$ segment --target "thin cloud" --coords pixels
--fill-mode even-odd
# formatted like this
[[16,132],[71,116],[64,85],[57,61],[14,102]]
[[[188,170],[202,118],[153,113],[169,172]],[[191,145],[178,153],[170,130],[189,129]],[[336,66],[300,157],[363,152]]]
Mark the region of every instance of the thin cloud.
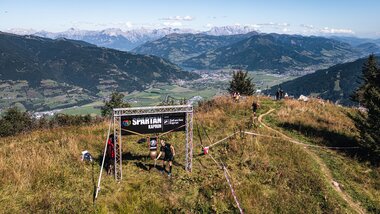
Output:
[[355,34],[355,32],[351,29],[338,29],[334,28],[324,27],[325,28],[318,30],[321,32],[319,33],[330,34]]
[[283,23],[267,22],[269,23],[260,23],[255,25],[262,26],[266,26],[281,27],[289,27],[290,25],[290,24],[285,22]]
[[186,15],[188,16],[177,16],[171,17],[173,16],[168,17],[160,18],[160,20],[173,21],[193,21],[194,19],[194,17],[190,16]]
[[177,22],[164,22],[163,25],[169,27],[180,27],[184,25],[180,22],[176,21]]
[[301,24],[300,27],[305,28],[309,30],[315,29],[314,28],[314,26],[312,25],[305,24]]
[[249,27],[256,29],[258,29],[262,27],[261,25],[255,24],[250,24]]
[[98,29],[96,30],[107,28],[119,28],[125,30],[127,30],[133,28],[134,26],[131,21],[121,22],[96,22],[78,21],[71,21],[68,26],[68,27],[72,27],[80,29]]
[[223,16],[210,16],[207,18],[214,19],[225,18],[229,17],[225,15]]

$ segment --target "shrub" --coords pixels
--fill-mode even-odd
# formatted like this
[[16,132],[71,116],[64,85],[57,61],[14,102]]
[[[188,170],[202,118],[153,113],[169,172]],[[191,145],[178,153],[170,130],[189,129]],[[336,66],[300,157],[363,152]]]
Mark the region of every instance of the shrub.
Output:
[[23,112],[16,107],[12,107],[5,111],[4,115],[3,116],[0,120],[0,136],[4,137],[5,136],[10,136],[16,134],[17,134],[28,131],[32,128],[33,122],[32,118],[30,114],[26,112]]

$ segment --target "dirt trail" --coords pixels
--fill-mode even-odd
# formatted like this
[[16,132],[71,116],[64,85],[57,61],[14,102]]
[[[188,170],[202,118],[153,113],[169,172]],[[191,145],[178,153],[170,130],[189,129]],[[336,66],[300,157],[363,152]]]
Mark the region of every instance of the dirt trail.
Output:
[[[311,156],[312,156],[319,165],[322,172],[325,177],[329,182],[331,186],[340,196],[342,198],[348,203],[350,207],[358,213],[362,214],[366,213],[362,207],[357,203],[353,201],[353,200],[349,195],[344,192],[343,192],[338,183],[334,180],[330,171],[323,161],[322,159],[306,146],[303,146],[304,150]],[[300,145],[304,144],[286,135],[279,131],[274,129],[262,122],[262,118],[276,110],[274,109],[270,109],[269,111],[259,116],[258,119],[259,123],[263,126],[269,130],[278,134],[285,139],[293,143]]]

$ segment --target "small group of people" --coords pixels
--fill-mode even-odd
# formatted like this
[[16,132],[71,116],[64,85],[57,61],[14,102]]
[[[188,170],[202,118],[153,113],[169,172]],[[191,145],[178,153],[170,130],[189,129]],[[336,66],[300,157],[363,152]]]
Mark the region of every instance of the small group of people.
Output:
[[280,88],[279,88],[276,93],[276,100],[280,100],[288,97],[288,94],[284,92],[284,90]]
[[240,98],[240,96],[241,96],[239,92],[233,92],[232,95],[232,97],[235,102],[239,102]]
[[[157,157],[158,140],[156,137],[152,138],[148,137],[149,155],[152,160],[154,160],[154,166],[156,166],[156,161],[160,159],[160,157],[163,157],[162,166],[162,170],[160,171],[164,172],[164,171],[168,172],[168,176],[170,177],[172,172],[172,164],[174,160],[175,155],[175,151],[174,147],[163,139],[160,140],[161,145],[159,153]],[[111,134],[107,143],[107,150],[105,160],[105,166],[106,170],[109,175],[113,172],[115,165],[114,167],[115,157],[115,139],[113,134]],[[166,170],[166,163],[170,164],[169,165],[169,171]],[[149,165],[149,170],[151,169],[151,165]]]

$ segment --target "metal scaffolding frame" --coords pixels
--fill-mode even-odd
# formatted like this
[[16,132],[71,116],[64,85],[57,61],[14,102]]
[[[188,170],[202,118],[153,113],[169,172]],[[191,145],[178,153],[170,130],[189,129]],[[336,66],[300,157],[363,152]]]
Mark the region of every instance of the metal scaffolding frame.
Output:
[[115,179],[118,180],[122,179],[122,155],[121,120],[121,116],[136,115],[145,115],[161,113],[186,113],[186,128],[185,165],[185,170],[191,172],[192,170],[193,144],[193,105],[177,105],[175,106],[166,106],[144,107],[118,108],[114,109],[113,110],[114,127],[115,145]]
[[114,152],[115,156],[114,163],[114,176],[117,181],[121,180],[122,178],[122,146],[121,129],[120,125],[121,121],[121,117],[120,116],[118,117],[113,116],[114,128]]
[[111,126],[113,126],[114,140],[114,152],[115,156],[114,163],[114,176],[117,181],[120,181],[122,178],[122,150],[121,117],[131,115],[144,115],[164,113],[186,113],[186,130],[185,163],[185,170],[191,172],[192,170],[193,146],[193,105],[178,105],[176,106],[166,106],[144,107],[120,108],[113,109],[113,114],[110,123],[106,141],[105,142],[105,146],[101,168],[96,191],[95,195],[95,199],[97,198],[100,190],[100,186],[102,175],[103,167],[104,167],[107,149],[107,145],[111,131]]
[[113,109],[114,128],[115,144],[115,179],[118,180],[122,179],[122,158],[121,123],[121,117],[131,115],[145,115],[161,113],[186,113],[186,136],[185,157],[185,170],[191,172],[192,170],[193,144],[193,105],[177,105],[175,106],[166,106],[144,107],[118,108]]

